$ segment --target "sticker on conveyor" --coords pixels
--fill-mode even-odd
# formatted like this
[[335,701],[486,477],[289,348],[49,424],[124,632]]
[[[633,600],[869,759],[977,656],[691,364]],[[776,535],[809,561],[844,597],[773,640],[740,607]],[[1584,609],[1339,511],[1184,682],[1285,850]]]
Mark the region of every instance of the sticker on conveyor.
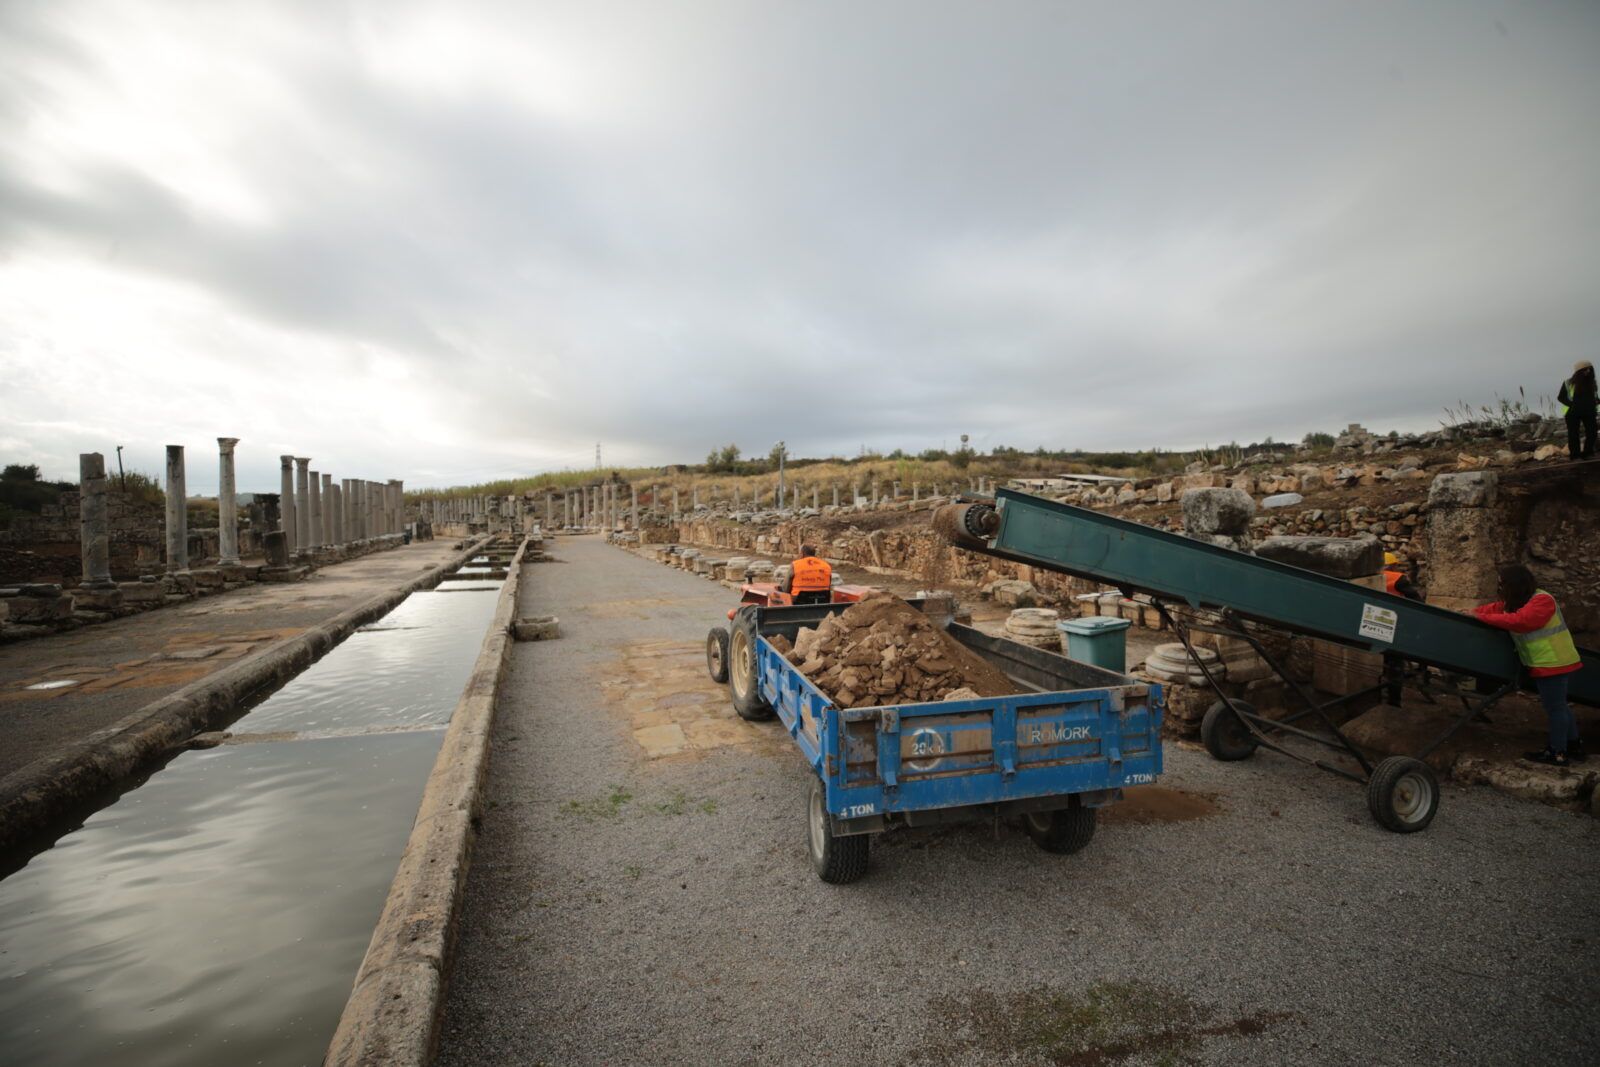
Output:
[[1397,620],[1397,615],[1395,611],[1372,604],[1364,604],[1361,623],[1359,629],[1359,636],[1393,643]]

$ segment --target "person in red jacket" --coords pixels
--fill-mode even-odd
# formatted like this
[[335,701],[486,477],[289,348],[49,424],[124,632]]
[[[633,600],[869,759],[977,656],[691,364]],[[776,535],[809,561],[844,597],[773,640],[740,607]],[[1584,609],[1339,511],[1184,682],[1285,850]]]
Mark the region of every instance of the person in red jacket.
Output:
[[1510,565],[1499,569],[1499,600],[1473,609],[1479,620],[1510,633],[1520,660],[1535,683],[1548,720],[1549,744],[1545,749],[1524,754],[1525,760],[1559,766],[1587,759],[1567,697],[1570,675],[1583,667],[1579,654],[1554,598],[1538,587],[1532,574],[1524,565]]

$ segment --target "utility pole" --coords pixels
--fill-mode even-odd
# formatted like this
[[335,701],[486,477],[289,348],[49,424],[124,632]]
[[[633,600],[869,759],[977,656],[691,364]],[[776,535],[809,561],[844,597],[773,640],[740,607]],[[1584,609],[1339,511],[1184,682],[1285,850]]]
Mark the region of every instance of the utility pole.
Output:
[[776,449],[778,456],[778,498],[780,502],[780,509],[784,498],[784,462],[786,455],[786,451],[785,442],[781,440],[777,442]]
[[125,473],[123,469],[122,457],[123,445],[116,446],[119,474],[122,491],[126,494],[126,480]]

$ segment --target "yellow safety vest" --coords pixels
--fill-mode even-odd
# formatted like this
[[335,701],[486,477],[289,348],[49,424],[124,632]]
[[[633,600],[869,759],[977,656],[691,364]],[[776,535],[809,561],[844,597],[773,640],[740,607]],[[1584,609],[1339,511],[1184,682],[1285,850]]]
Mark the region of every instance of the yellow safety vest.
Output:
[[[1581,660],[1568,628],[1558,606],[1548,625],[1538,630],[1526,633],[1510,633],[1520,660],[1526,667],[1547,668],[1569,666]],[[1541,589],[1534,595],[1550,595]]]

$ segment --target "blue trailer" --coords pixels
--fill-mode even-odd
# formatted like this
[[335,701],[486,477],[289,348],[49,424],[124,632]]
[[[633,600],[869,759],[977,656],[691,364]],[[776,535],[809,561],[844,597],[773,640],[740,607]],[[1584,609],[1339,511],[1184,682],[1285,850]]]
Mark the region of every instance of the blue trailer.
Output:
[[1120,798],[1123,786],[1152,784],[1163,771],[1161,687],[954,623],[948,600],[908,601],[953,638],[1000,669],[1023,691],[1013,696],[848,709],[838,707],[770,642],[780,635],[793,642],[799,630],[852,606],[844,603],[785,607],[746,606],[735,613],[730,629],[715,628],[708,637],[708,665],[714,680],[727,682],[737,712],[748,720],[778,718],[814,771],[807,806],[807,845],[818,876],[831,883],[852,882],[866,872],[870,835],[899,827],[1019,817],[1028,835],[1047,852],[1072,853],[1085,846],[1093,835],[1097,809]]

